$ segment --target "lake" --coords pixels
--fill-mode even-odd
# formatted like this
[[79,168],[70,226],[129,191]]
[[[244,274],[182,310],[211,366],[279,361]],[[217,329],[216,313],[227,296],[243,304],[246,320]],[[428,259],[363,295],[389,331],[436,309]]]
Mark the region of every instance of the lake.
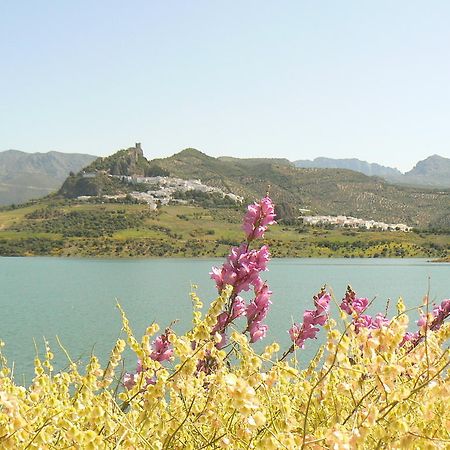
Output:
[[[68,363],[56,343],[55,335],[59,337],[73,359],[88,357],[92,351],[104,361],[121,332],[120,315],[115,305],[118,301],[125,310],[138,340],[151,322],[156,321],[163,328],[175,319],[180,319],[173,327],[178,333],[190,329],[191,311],[190,292],[192,282],[198,285],[198,293],[206,306],[216,295],[215,287],[208,274],[212,266],[221,264],[223,259],[72,259],[36,257],[32,258],[0,258],[0,302],[1,314],[0,339],[6,342],[4,352],[11,366],[13,362],[16,381],[27,383],[32,379],[35,350],[34,338],[39,350],[43,352],[43,335],[48,340],[56,356],[55,368],[61,369]],[[311,308],[313,295],[326,283],[331,288],[339,302],[345,292],[347,284],[351,284],[359,296],[375,298],[371,311],[385,311],[387,298],[392,299],[389,310],[394,313],[396,300],[402,295],[408,307],[419,305],[429,290],[431,300],[438,302],[450,296],[450,264],[430,263],[422,259],[275,259],[270,262],[269,271],[263,274],[273,292],[273,304],[267,320],[270,330],[264,344],[277,339],[285,350],[289,344],[288,329],[294,320],[300,322],[304,309]],[[302,352],[302,358],[308,359],[317,347],[317,342],[309,342],[307,349]],[[134,357],[126,363],[134,369]]]

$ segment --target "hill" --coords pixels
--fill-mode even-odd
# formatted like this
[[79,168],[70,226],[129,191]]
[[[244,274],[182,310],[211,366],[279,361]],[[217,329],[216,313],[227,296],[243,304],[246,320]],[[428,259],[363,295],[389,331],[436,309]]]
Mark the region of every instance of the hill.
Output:
[[[227,255],[231,245],[236,245],[242,241],[241,223],[245,205],[223,208],[211,207],[207,208],[196,205],[166,205],[153,212],[142,204],[93,203],[51,198],[20,208],[0,210],[0,256],[50,255],[54,256],[103,257],[214,257]],[[269,244],[273,257],[411,257],[448,258],[450,254],[450,234],[389,232],[341,229],[331,230],[295,224],[289,225],[282,222],[267,231],[265,242]]]
[[358,172],[342,169],[295,168],[284,160],[259,158],[255,159],[221,158],[214,158],[194,149],[186,149],[170,157],[148,161],[144,156],[140,145],[122,150],[107,158],[99,158],[75,176],[69,177],[60,189],[60,195],[66,198],[74,198],[86,195],[125,194],[137,186],[122,182],[118,177],[168,175],[186,180],[199,179],[205,184],[243,197],[247,200],[260,197],[270,187],[271,195],[277,204],[284,220],[292,220],[300,215],[299,208],[308,209],[313,214],[336,215],[344,215],[390,223],[403,223],[416,227],[425,228],[450,229],[450,191],[403,186],[394,186],[377,177],[370,177]]
[[187,149],[168,158],[155,160],[152,162],[174,176],[182,178],[200,178],[203,182],[248,198],[256,198],[266,191],[269,184],[272,197],[280,205],[286,205],[286,209],[291,211],[292,216],[298,215],[298,208],[309,209],[315,214],[345,215],[393,223],[404,223],[418,227],[450,228],[450,191],[391,185],[380,178],[367,176],[363,174],[345,169],[296,168],[289,165],[262,159],[226,160],[214,158],[194,149]]
[[0,205],[16,204],[25,202],[31,199],[42,197],[59,189],[63,182],[71,172],[78,172],[80,169],[96,159],[95,156],[84,154],[72,154],[56,152],[52,151],[47,153],[27,153],[15,150],[0,151]]

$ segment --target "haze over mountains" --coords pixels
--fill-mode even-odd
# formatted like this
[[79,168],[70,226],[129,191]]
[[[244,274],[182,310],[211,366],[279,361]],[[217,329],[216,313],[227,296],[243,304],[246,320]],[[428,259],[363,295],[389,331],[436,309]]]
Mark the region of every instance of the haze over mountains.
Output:
[[432,155],[424,160],[420,161],[409,171],[404,174],[397,169],[380,165],[376,163],[369,163],[355,158],[349,159],[338,159],[319,157],[312,160],[298,160],[293,163],[296,167],[307,168],[343,168],[359,172],[369,176],[379,176],[393,183],[435,187],[450,187],[450,159],[442,157],[438,155]]
[[34,198],[39,198],[56,191],[71,172],[77,172],[98,157],[85,154],[71,154],[52,151],[45,153],[27,153],[16,150],[7,150],[0,153],[0,205],[16,204],[24,202]]

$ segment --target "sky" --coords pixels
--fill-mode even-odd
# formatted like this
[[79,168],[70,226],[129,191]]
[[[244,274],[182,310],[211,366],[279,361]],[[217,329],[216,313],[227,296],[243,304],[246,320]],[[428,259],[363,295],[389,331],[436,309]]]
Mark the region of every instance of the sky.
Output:
[[0,4],[0,150],[16,149],[28,152],[60,151],[106,155],[141,142],[147,158],[168,156],[188,147],[196,148],[212,156],[263,157],[283,157],[293,160],[319,157],[346,158],[353,157],[409,171],[416,162],[434,154],[450,158],[450,2],[430,0],[325,1],[207,0],[136,1],[2,0]]

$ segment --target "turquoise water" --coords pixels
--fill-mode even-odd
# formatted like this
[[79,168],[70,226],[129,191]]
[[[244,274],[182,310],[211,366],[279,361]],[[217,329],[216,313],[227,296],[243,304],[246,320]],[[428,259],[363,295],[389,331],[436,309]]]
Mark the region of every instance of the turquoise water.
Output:
[[[68,362],[58,348],[55,336],[59,337],[73,359],[85,359],[93,352],[104,360],[120,334],[121,322],[116,303],[120,303],[126,312],[135,333],[139,338],[150,323],[155,320],[163,327],[178,318],[174,330],[181,332],[190,328],[191,308],[189,294],[192,282],[198,285],[198,293],[206,305],[217,294],[208,274],[212,265],[221,265],[221,259],[152,259],[126,260],[37,258],[0,258],[0,307],[1,315],[0,338],[7,343],[4,352],[10,364],[14,363],[14,371],[17,381],[28,383],[32,376],[33,358],[36,352],[33,338],[42,353],[44,335],[56,353],[56,368],[63,368]],[[305,308],[311,308],[311,297],[324,283],[331,287],[337,300],[341,299],[349,282],[359,295],[374,298],[373,311],[385,311],[387,298],[392,299],[389,310],[394,311],[397,298],[402,295],[408,306],[419,305],[429,289],[431,301],[439,302],[444,298],[450,297],[450,265],[431,263],[418,259],[280,259],[270,261],[269,271],[264,274],[273,292],[273,304],[267,320],[270,330],[265,343],[277,339],[286,349],[289,344],[287,331],[293,320],[299,321]],[[315,350],[318,343],[312,342],[302,354],[306,360]],[[134,365],[130,358],[127,364]]]

